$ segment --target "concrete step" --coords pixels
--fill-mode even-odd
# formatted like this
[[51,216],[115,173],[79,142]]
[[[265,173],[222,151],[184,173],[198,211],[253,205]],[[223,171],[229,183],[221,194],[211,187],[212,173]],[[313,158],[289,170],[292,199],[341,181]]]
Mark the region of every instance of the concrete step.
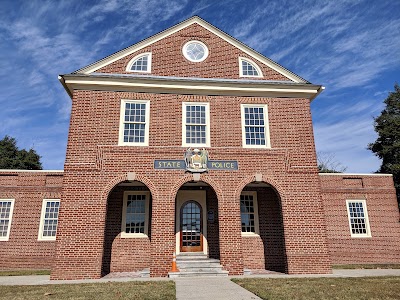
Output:
[[172,278],[183,277],[197,277],[224,276],[228,276],[228,271],[222,270],[223,266],[220,264],[220,260],[212,258],[208,258],[206,254],[200,253],[182,253],[177,256],[177,266],[180,272],[170,272],[168,276]]
[[198,271],[194,272],[169,272],[169,276],[170,278],[189,277],[224,277],[228,276],[228,271],[211,272],[209,271]]

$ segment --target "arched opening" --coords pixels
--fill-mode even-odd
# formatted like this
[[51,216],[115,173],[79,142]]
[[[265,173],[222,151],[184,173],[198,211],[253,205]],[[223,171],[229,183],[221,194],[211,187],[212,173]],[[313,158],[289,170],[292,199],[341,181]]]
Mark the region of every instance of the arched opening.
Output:
[[219,234],[218,211],[218,200],[217,195],[213,188],[208,183],[201,181],[191,181],[183,184],[178,191],[176,196],[175,209],[176,212],[175,217],[176,250],[177,254],[188,252],[194,252],[206,254],[210,258],[214,258],[219,259]]
[[244,187],[240,195],[242,236],[243,241],[244,263],[244,267],[251,270],[255,273],[258,270],[264,270],[287,273],[287,263],[285,245],[283,220],[282,215],[281,202],[279,194],[273,186],[264,182],[251,182]]
[[141,182],[137,181],[123,181],[116,185],[108,194],[107,202],[106,225],[104,235],[104,244],[102,264],[102,275],[104,276],[113,272],[135,272],[150,268],[151,252],[150,242],[151,236],[151,219],[152,197],[149,188]]

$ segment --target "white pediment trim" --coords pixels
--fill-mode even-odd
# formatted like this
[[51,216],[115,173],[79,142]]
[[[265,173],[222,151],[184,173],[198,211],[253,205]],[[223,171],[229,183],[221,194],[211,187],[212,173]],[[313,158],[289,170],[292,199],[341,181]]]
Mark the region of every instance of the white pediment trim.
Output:
[[105,66],[106,66],[118,60],[144,48],[179,31],[195,23],[201,26],[240,50],[256,60],[262,63],[281,74],[295,83],[307,83],[307,81],[299,76],[288,70],[272,60],[264,56],[248,46],[197,16],[194,16],[182,22],[163,31],[124,49],[102,59],[76,71],[73,73],[84,74],[89,74],[94,72]]

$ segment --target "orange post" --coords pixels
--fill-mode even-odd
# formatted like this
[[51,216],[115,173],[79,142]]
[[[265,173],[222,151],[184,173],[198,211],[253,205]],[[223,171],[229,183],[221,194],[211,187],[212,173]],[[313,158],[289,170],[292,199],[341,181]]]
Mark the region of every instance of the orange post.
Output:
[[176,261],[176,252],[173,252],[173,256],[172,267],[171,272],[179,272],[179,269],[177,268]]

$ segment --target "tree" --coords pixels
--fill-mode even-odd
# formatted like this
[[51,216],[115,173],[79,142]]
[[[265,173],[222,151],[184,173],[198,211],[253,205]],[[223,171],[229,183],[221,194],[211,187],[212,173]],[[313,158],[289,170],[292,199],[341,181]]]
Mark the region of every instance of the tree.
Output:
[[33,148],[29,149],[28,151],[24,149],[20,150],[18,148],[16,139],[6,135],[0,142],[0,169],[17,169],[38,170],[42,170],[42,165],[40,161],[40,157]]
[[374,119],[374,124],[375,130],[378,134],[378,139],[373,143],[369,143],[368,148],[377,156],[382,160],[382,164],[377,173],[389,173],[393,174],[393,178],[396,190],[398,203],[400,204],[400,86],[396,83],[394,86],[394,91],[389,93],[388,97],[386,98],[384,102],[386,106],[379,116]]
[[346,171],[347,167],[343,166],[341,163],[336,161],[334,154],[323,152],[317,152],[317,157],[318,169],[320,173],[342,173]]

